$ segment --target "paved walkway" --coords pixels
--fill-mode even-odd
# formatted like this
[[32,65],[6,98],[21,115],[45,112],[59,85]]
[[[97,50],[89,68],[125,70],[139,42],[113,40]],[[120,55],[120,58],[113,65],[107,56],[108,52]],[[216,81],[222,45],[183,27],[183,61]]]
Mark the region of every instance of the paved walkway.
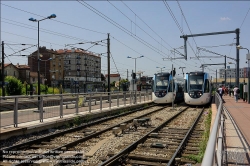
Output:
[[223,96],[224,101],[225,101],[224,105],[226,108],[230,113],[238,126],[240,130],[243,134],[246,139],[246,140],[250,146],[250,104],[249,104],[241,99],[239,99],[237,103],[235,101],[233,97],[227,96]]
[[[227,158],[227,162],[226,160],[227,165],[250,165],[250,146],[249,148],[250,142],[250,104],[248,104],[241,99],[236,103],[233,97],[227,96],[223,96],[224,101],[223,105],[225,106],[229,113],[225,112],[225,116],[226,118],[224,123],[225,135],[225,148],[223,152],[226,158]],[[243,136],[241,134],[242,132]]]

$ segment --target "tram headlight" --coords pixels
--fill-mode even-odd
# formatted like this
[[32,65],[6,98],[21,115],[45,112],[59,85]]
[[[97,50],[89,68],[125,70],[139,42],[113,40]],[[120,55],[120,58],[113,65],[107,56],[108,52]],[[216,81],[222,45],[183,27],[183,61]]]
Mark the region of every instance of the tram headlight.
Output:
[[192,97],[194,94],[194,92],[189,92],[189,95]]

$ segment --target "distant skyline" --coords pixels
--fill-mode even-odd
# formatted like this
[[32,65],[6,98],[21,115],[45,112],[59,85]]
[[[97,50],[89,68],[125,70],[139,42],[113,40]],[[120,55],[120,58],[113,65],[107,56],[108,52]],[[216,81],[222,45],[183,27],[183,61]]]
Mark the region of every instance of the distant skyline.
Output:
[[[120,73],[122,78],[127,78],[127,68],[130,76],[135,67],[135,60],[127,58],[129,56],[134,57],[145,56],[136,60],[136,72],[142,71],[143,75],[152,77],[154,73],[160,72],[163,66],[163,71],[171,72],[172,63],[177,71],[177,75],[182,75],[182,71],[179,67],[186,67],[183,72],[202,71],[201,64],[209,64],[224,63],[224,58],[213,58],[217,55],[197,49],[199,47],[221,55],[225,55],[232,58],[236,58],[235,34],[230,34],[216,35],[188,38],[187,49],[188,56],[187,61],[183,59],[171,60],[163,60],[163,58],[171,58],[182,57],[173,50],[177,50],[182,54],[184,54],[183,46],[185,41],[180,36],[184,35],[228,31],[232,31],[240,27],[240,45],[246,48],[250,49],[250,45],[249,41],[250,35],[250,18],[249,13],[250,5],[250,1],[1,1],[1,43],[3,40],[6,44],[4,48],[6,56],[5,63],[22,64],[27,64],[27,58],[19,56],[8,56],[14,53],[30,46],[12,45],[21,43],[37,45],[37,36],[38,30],[37,23],[29,21],[29,18],[41,19],[52,14],[56,14],[56,18],[49,20],[40,21],[40,47],[44,46],[49,49],[71,49],[71,47],[81,48],[98,54],[102,54],[102,73],[107,75],[107,34],[110,33],[111,68],[111,73]],[[224,65],[208,66],[204,69],[215,79],[215,71],[224,68]],[[247,67],[246,58],[247,50],[240,50],[240,68]],[[36,45],[17,54],[28,55],[37,50]],[[201,58],[197,60],[189,58],[196,56],[212,56],[209,58]],[[226,64],[231,68],[235,68],[234,64]],[[86,44],[74,44],[80,42],[89,42]],[[235,62],[228,58],[227,62]],[[102,41],[95,45],[96,41]],[[70,44],[74,45],[65,46]]]

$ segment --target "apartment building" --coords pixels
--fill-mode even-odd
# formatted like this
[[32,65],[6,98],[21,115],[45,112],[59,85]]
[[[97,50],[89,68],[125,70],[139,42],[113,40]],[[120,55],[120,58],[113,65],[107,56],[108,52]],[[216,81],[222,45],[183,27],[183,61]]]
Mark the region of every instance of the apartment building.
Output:
[[[42,84],[45,84],[50,86],[52,85],[51,82],[52,80],[50,70],[50,58],[52,58],[54,53],[56,52],[52,49],[48,49],[45,47],[39,47],[39,54],[40,52],[39,61],[40,65],[39,69],[40,73],[40,80]],[[32,72],[37,73],[38,69],[38,59],[37,50],[30,55],[28,57],[28,65],[30,68],[30,72]],[[33,78],[36,80],[35,82],[37,82],[38,78],[37,75],[36,75],[37,78]],[[32,74],[34,77],[35,77],[35,75],[36,74]]]
[[96,55],[91,52],[84,51],[77,49],[70,49],[72,50],[64,49],[59,49],[61,50],[57,50],[55,55],[53,55],[53,59],[51,61],[51,65],[50,67],[53,74],[52,77],[53,78],[57,81],[59,81],[55,83],[62,83],[63,87],[67,89],[78,89],[78,91],[82,92],[91,91],[96,88],[102,87],[101,76],[101,57],[98,55]]
[[[232,77],[230,78],[235,78],[236,76],[236,69],[234,68],[230,68],[226,69],[226,77],[228,78]],[[243,67],[245,68],[239,68],[239,78],[247,78],[247,67]],[[225,78],[225,69],[220,69],[219,72],[219,78]]]

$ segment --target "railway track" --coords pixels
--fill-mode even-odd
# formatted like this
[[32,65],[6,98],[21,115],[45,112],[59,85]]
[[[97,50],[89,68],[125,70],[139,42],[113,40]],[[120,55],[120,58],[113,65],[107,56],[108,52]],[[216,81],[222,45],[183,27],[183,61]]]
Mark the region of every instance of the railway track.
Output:
[[[76,162],[76,163],[80,162],[85,161],[85,152],[78,148],[77,149],[77,145],[85,142],[85,145],[87,140],[92,140],[88,142],[98,142],[93,140],[101,138],[103,133],[105,136],[105,132],[114,133],[116,127],[123,126],[120,124],[132,124],[129,128],[137,128],[138,123],[143,124],[147,122],[151,119],[145,118],[141,118],[148,116],[164,109],[164,107],[155,106],[157,107],[148,108],[144,110],[133,112],[135,113],[126,113],[122,115],[100,120],[71,129],[35,140],[16,145],[10,147],[4,148],[2,150],[4,156],[4,160],[8,160],[11,161],[12,165],[27,165],[27,163],[32,163],[36,162],[41,163],[54,159],[55,163],[62,164],[62,163],[57,162],[59,159],[62,161],[70,160],[68,163]],[[136,125],[133,123],[134,119],[138,120]],[[117,135],[118,134],[112,134]]]
[[171,118],[167,119],[160,125],[147,133],[139,139],[128,146],[124,148],[117,149],[110,158],[98,165],[102,166],[113,165],[147,165],[151,166],[168,165],[175,165],[180,164],[191,163],[193,162],[184,157],[186,157],[196,149],[197,149],[198,144],[193,143],[194,138],[198,141],[202,137],[203,129],[200,127],[204,118],[203,117],[204,108],[200,109],[189,108],[182,111]]
[[167,164],[172,165],[178,163],[194,163],[188,159],[189,154],[197,153],[198,145],[193,139],[200,139],[204,130],[200,128],[203,118],[202,113],[204,109],[194,109],[182,107],[173,111],[169,108],[156,106],[132,113],[127,113],[122,116],[118,116],[98,122],[93,122],[89,124],[81,126],[67,132],[65,131],[61,133],[38,140],[34,142],[24,143],[3,149],[4,151],[5,160],[12,160],[12,165],[27,165],[27,163],[34,163],[40,165],[47,163],[54,165],[142,165],[156,165]]

